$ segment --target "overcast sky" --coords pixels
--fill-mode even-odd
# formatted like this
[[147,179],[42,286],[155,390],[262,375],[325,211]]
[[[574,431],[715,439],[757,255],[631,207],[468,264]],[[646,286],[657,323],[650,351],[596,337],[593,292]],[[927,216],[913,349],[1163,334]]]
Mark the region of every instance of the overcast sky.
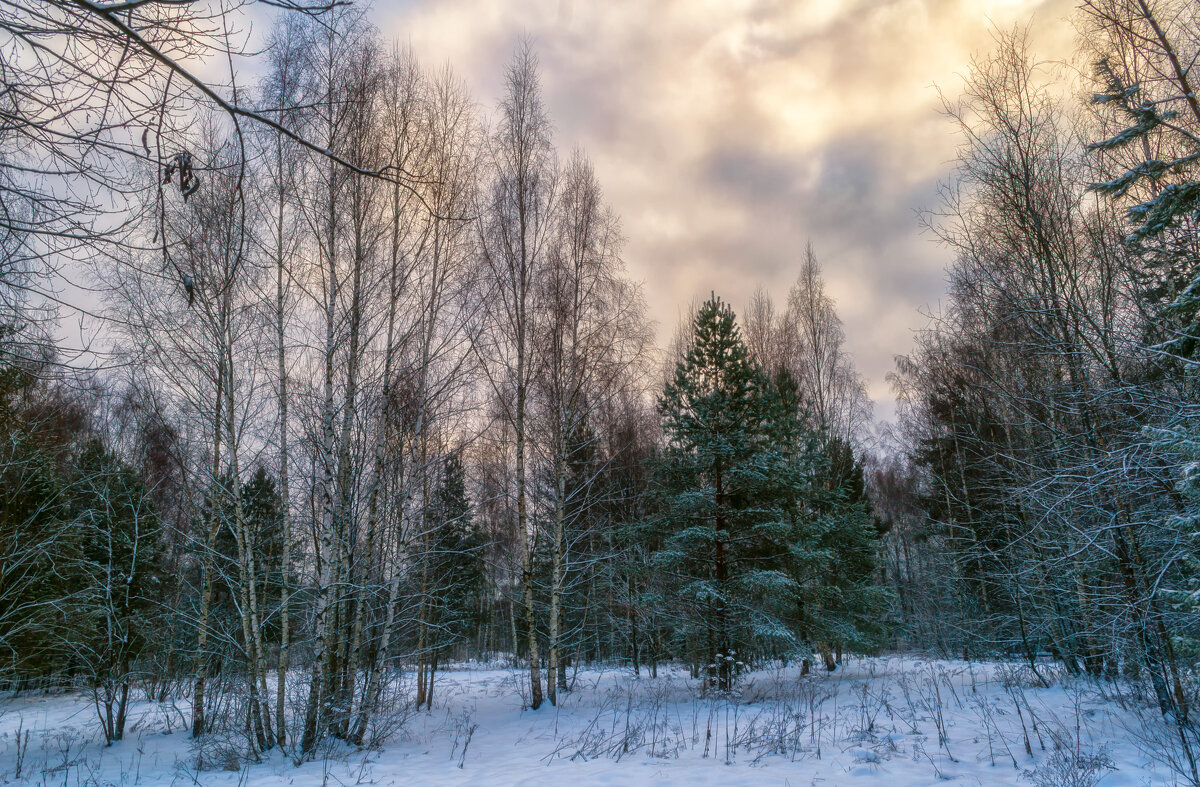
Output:
[[782,305],[808,238],[812,240],[846,328],[849,347],[868,382],[878,417],[890,418],[895,408],[885,378],[896,354],[908,351],[924,307],[935,307],[942,294],[948,253],[921,233],[916,211],[936,205],[935,185],[947,176],[957,139],[939,113],[935,84],[953,95],[972,55],[988,50],[991,28],[1033,21],[1032,36],[1037,53],[1048,60],[1071,56],[1070,0],[441,0],[379,2],[373,15],[386,36],[409,42],[428,67],[449,63],[470,85],[479,104],[490,112],[500,92],[503,68],[522,33],[533,35],[558,148],[564,154],[579,145],[590,154],[609,201],[622,217],[629,274],[643,285],[662,343],[669,338],[685,305],[714,290],[739,309],[760,284]]

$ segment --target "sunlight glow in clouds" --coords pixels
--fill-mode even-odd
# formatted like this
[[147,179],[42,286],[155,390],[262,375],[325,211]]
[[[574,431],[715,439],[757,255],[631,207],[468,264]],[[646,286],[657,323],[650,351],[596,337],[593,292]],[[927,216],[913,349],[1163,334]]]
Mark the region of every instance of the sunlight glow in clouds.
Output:
[[919,310],[941,298],[948,254],[920,233],[916,211],[935,205],[935,184],[947,175],[957,140],[939,113],[935,83],[951,95],[957,91],[971,55],[988,49],[990,24],[1005,28],[1034,19],[1031,38],[1040,56],[1059,60],[1071,56],[1071,0],[515,0],[410,0],[377,8],[374,17],[386,35],[409,41],[428,67],[448,62],[466,79],[481,107],[491,110],[501,89],[502,69],[521,33],[533,34],[542,65],[543,85],[562,154],[579,145],[590,153],[608,198],[623,219],[629,273],[641,281],[664,344],[687,303],[714,290],[740,308],[760,284],[782,305],[807,239],[812,239],[846,327],[848,342],[883,419],[895,410],[885,379],[895,355],[909,350],[913,331],[925,324]]

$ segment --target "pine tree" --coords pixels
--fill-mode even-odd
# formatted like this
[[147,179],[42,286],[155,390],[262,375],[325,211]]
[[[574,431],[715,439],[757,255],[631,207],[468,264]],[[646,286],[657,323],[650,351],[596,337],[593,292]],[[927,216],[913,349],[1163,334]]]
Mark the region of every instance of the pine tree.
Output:
[[656,566],[677,580],[674,590],[678,619],[677,636],[694,645],[693,658],[703,655],[708,685],[728,690],[744,659],[754,652],[783,652],[797,645],[796,631],[787,621],[799,602],[799,587],[787,570],[791,521],[787,510],[796,497],[797,474],[780,446],[780,407],[772,385],[751,358],[741,338],[732,309],[714,296],[700,308],[693,325],[693,343],[658,402],[667,440],[658,478],[664,495],[660,525],[665,530],[663,547],[655,557]]

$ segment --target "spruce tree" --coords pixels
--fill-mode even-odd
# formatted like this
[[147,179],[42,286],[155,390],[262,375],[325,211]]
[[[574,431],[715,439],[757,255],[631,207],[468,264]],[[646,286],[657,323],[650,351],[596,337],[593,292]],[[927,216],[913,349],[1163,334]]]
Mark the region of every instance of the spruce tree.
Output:
[[885,632],[886,591],[876,583],[876,560],[880,535],[867,495],[862,465],[848,442],[808,426],[810,422],[798,381],[787,368],[780,368],[773,377],[777,406],[775,435],[792,468],[792,497],[787,508],[793,524],[789,538],[788,573],[800,587],[799,607],[795,611],[795,624],[805,645],[817,649],[829,670],[836,667],[836,654],[846,649],[862,652],[878,648]]
[[[265,610],[270,608],[271,600],[279,598],[283,574],[284,536],[282,502],[274,477],[262,466],[258,466],[241,488],[241,503],[249,540],[248,549],[254,560],[256,597]],[[228,492],[234,485],[233,476],[227,473],[220,478],[220,489],[225,490],[221,497],[217,514],[223,525],[219,530],[215,542],[214,564],[217,574],[214,614],[230,632],[237,632],[241,625],[236,603],[240,578],[240,562],[237,538],[234,529],[236,520],[233,502]],[[263,615],[263,637],[273,640],[278,637],[279,619],[272,615]],[[289,554],[297,554],[300,550],[294,542]],[[206,507],[212,504],[210,495],[205,501]],[[289,571],[294,572],[296,567],[289,565]]]
[[[1092,99],[1095,106],[1115,108],[1115,119],[1125,127],[1108,138],[1091,143],[1089,149],[1103,153],[1135,151],[1136,164],[1110,180],[1090,184],[1090,190],[1120,201],[1138,193],[1149,198],[1127,205],[1126,216],[1132,229],[1125,242],[1147,264],[1143,277],[1144,294],[1151,303],[1162,306],[1155,327],[1158,334],[1147,338],[1164,352],[1194,361],[1200,348],[1200,270],[1192,241],[1200,211],[1200,181],[1197,166],[1200,161],[1200,143],[1180,120],[1172,104],[1147,95],[1140,84],[1126,84],[1106,57],[1096,64],[1096,79],[1100,87]],[[1162,160],[1149,155],[1156,138],[1165,133],[1178,155]]]
[[466,490],[462,462],[456,454],[450,454],[443,462],[441,479],[430,508],[429,520],[433,529],[428,552],[423,558],[428,567],[429,620],[434,654],[433,665],[437,664],[437,657],[443,650],[469,636],[478,621],[484,582],[483,553],[485,538],[473,520]]
[[[279,598],[283,588],[284,566],[284,529],[282,500],[275,478],[260,464],[242,489],[242,501],[251,541],[250,548],[254,558],[256,574],[256,597],[265,610],[271,608],[272,600]],[[279,636],[279,618],[274,615],[263,615],[263,637],[274,642]],[[293,555],[301,551],[294,542],[286,554]],[[289,564],[288,570],[293,576],[296,568]],[[236,548],[232,543],[230,554],[236,554]]]
[[806,629],[830,670],[836,665],[832,655],[847,649],[862,652],[875,650],[881,645],[885,633],[884,618],[887,607],[887,592],[876,583],[877,559],[880,533],[867,496],[862,464],[854,456],[851,446],[839,438],[831,437],[820,442],[820,450],[812,466],[814,479],[810,509],[813,523],[806,535],[827,558],[806,592]]
[[20,688],[25,680],[49,674],[64,665],[57,646],[64,623],[61,602],[77,588],[79,536],[69,522],[69,487],[57,470],[53,457],[29,433],[17,426],[0,425],[0,676],[13,681],[7,685]]
[[[73,445],[83,428],[83,415],[58,397],[52,387],[39,382],[41,370],[0,359],[0,676],[7,687],[21,689],[27,682],[61,671],[70,661],[62,646],[71,632],[67,613],[80,586],[82,536],[72,522]],[[14,329],[0,324],[0,345],[13,336]]]
[[145,485],[135,471],[106,449],[100,439],[89,440],[77,458],[76,509],[74,524],[82,538],[77,575],[78,587],[69,607],[70,627],[64,635],[64,646],[73,661],[83,667],[107,744],[123,739],[129,695],[134,676],[134,663],[141,653],[159,639],[154,619],[161,609],[161,573],[160,522]]
[[1178,570],[1166,578],[1164,592],[1168,601],[1181,618],[1173,643],[1177,653],[1192,664],[1200,664],[1200,441],[1181,429],[1175,432],[1160,432],[1160,438],[1179,458],[1184,466],[1177,487],[1184,503],[1179,513],[1169,519],[1168,526],[1178,534],[1181,546]]
[[[1200,217],[1200,109],[1184,54],[1181,61],[1164,29],[1164,19],[1144,4],[1135,18],[1155,32],[1155,39],[1137,42],[1134,58],[1171,63],[1171,70],[1141,84],[1121,78],[1122,62],[1104,57],[1094,65],[1098,88],[1091,102],[1102,110],[1108,108],[1121,127],[1113,136],[1091,143],[1088,149],[1136,163],[1107,181],[1089,184],[1092,191],[1125,203],[1130,232],[1125,243],[1143,265],[1137,276],[1145,300],[1154,312],[1143,331],[1156,367],[1174,366],[1188,375],[1200,361],[1200,257],[1195,246]],[[1193,413],[1184,408],[1163,427],[1149,430],[1157,449],[1179,460],[1180,513],[1165,518],[1173,540],[1185,545],[1179,574],[1167,578],[1167,597],[1185,618],[1176,642],[1179,651],[1195,660],[1200,652],[1200,639],[1190,634],[1200,616],[1200,560],[1195,559],[1200,538],[1200,502],[1196,471],[1200,434]],[[1194,382],[1185,395],[1195,396]]]

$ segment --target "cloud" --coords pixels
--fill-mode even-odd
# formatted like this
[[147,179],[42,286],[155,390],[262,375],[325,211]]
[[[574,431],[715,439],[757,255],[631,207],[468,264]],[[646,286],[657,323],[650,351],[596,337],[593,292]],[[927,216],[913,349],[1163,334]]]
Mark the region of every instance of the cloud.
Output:
[[430,66],[448,62],[467,79],[481,105],[492,106],[501,90],[502,68],[521,34],[533,34],[541,62],[544,89],[560,149],[585,148],[593,159],[609,200],[623,218],[628,270],[644,287],[664,344],[674,329],[679,307],[714,290],[739,305],[760,285],[783,300],[807,240],[812,239],[847,328],[848,343],[885,418],[895,410],[885,382],[894,355],[910,350],[912,333],[925,323],[919,310],[942,297],[947,253],[921,234],[916,211],[936,205],[936,183],[947,175],[957,141],[939,113],[935,83],[953,95],[973,54],[988,49],[991,26],[1004,28],[1036,18],[1033,43],[1043,57],[1061,58],[1071,53],[1070,0],[559,0],[412,0],[376,12],[384,32],[408,41]]

